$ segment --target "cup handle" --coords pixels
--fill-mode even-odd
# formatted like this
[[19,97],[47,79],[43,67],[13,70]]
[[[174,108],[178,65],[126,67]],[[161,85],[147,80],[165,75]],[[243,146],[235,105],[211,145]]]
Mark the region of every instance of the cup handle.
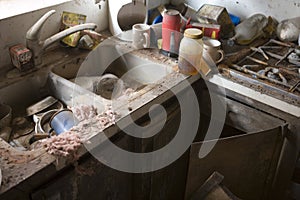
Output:
[[220,55],[220,57],[216,62],[217,64],[223,60],[224,58],[224,51],[220,49],[217,51]]
[[144,48],[149,48],[150,46],[150,38],[148,33],[143,33],[143,34],[145,38],[145,43],[144,46],[143,44]]

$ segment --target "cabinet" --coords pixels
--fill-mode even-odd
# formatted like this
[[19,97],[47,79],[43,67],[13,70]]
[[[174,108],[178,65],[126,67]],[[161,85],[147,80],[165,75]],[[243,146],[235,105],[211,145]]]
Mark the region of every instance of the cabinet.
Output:
[[[185,195],[185,199],[189,199],[195,195],[197,190],[214,171],[221,173],[224,177],[223,183],[233,194],[242,199],[262,199],[260,200],[281,198],[282,194],[273,195],[278,192],[275,187],[277,179],[276,176],[280,172],[278,167],[283,153],[283,147],[284,143],[287,139],[288,127],[286,122],[278,118],[265,113],[254,108],[226,97],[226,102],[227,106],[225,123],[220,138],[212,138],[204,141],[204,137],[206,132],[210,116],[210,105],[208,89],[200,85],[196,88],[202,88],[196,92],[201,97],[199,101],[201,109],[201,127],[195,140],[191,146],[189,154],[189,165],[187,173],[187,178]],[[203,158],[198,158],[199,150],[205,145],[210,145],[216,143],[213,149]],[[287,186],[288,182],[282,182],[281,185]],[[292,168],[286,170],[287,176]]]
[[[31,196],[32,200],[70,200],[74,199],[78,200],[82,199],[97,200],[102,199],[113,200],[117,199],[122,200],[132,199],[133,174],[117,171],[103,164],[89,154],[79,160],[77,166],[68,167],[68,168],[60,172],[50,181],[44,185],[36,189]],[[128,138],[117,135],[111,139],[116,143],[116,144],[125,148],[130,148],[130,144]]]
[[[193,87],[197,95],[200,109],[200,118],[198,132],[192,144],[176,161],[164,168],[149,173],[125,173],[107,167],[89,155],[82,158],[76,168],[72,167],[57,175],[52,181],[38,188],[31,195],[33,200],[38,199],[120,199],[150,200],[169,199],[175,200],[190,199],[209,176],[216,170],[224,176],[223,184],[234,194],[243,199],[276,199],[276,195],[281,196],[282,192],[277,194],[276,187],[278,184],[277,174],[283,175],[280,158],[284,157],[283,145],[287,139],[288,130],[286,122],[252,107],[229,98],[226,98],[227,109],[225,123],[220,138],[213,138],[203,141],[210,121],[210,113],[211,107],[210,96],[204,83],[200,80],[194,83]],[[130,151],[142,153],[160,149],[171,141],[176,134],[181,120],[181,109],[175,96],[159,101],[165,107],[168,117],[165,125],[161,131],[151,138],[135,138],[126,134],[121,131],[112,138],[115,144]],[[203,144],[211,143],[217,141],[211,152],[201,160],[198,156],[199,150]],[[151,121],[147,114],[142,117],[138,116],[135,121],[138,125],[145,126]],[[284,169],[287,175],[294,170],[292,166]],[[187,95],[184,90],[177,95]],[[284,186],[288,184],[287,182],[279,182]],[[214,92],[218,92],[216,87]]]
[[[210,121],[211,109],[210,96],[204,82],[198,81],[193,86],[198,98],[201,113],[200,116],[199,127],[197,135],[190,147],[180,158],[170,165],[160,170],[151,173],[151,191],[148,199],[189,199],[194,196],[197,190],[214,171],[221,173],[224,177],[223,184],[235,195],[243,199],[262,199],[260,200],[281,198],[283,194],[276,191],[277,179],[276,175],[281,173],[279,167],[281,162],[280,158],[284,155],[283,146],[287,139],[288,129],[288,124],[284,121],[278,118],[265,113],[250,106],[226,97],[226,102],[227,106],[225,123],[220,138],[216,138],[212,137],[208,140],[203,141]],[[153,149],[159,148],[167,144],[175,136],[180,119],[180,108],[176,100],[168,100],[165,106],[168,109],[173,108],[173,112],[169,116],[163,133],[153,138]],[[200,148],[205,144],[215,143],[218,142],[206,157],[200,159],[198,155]],[[293,167],[285,168],[287,177],[292,170]],[[289,182],[282,182],[278,184],[287,186]],[[216,87],[213,92],[218,92]],[[185,95],[184,90],[180,95]]]

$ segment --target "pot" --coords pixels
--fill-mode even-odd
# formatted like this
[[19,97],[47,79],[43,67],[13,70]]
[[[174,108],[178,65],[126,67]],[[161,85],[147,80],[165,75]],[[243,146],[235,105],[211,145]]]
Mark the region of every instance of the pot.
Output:
[[118,24],[122,31],[130,30],[134,24],[141,23],[145,23],[147,19],[147,9],[145,3],[142,3],[134,0],[130,3],[123,5],[119,11],[117,17]]

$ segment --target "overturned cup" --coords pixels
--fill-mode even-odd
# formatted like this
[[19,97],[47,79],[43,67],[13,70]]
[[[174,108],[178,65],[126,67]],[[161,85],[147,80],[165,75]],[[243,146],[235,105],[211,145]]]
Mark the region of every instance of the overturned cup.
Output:
[[72,111],[68,109],[62,109],[64,110],[60,110],[53,114],[51,118],[50,119],[50,126],[58,135],[71,129],[71,128],[79,123],[79,121],[74,115]]

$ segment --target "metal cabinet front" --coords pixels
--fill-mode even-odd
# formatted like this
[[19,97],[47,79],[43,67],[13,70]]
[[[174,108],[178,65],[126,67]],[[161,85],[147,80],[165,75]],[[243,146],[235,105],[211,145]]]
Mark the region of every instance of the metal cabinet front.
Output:
[[[190,199],[211,175],[216,171],[222,174],[224,178],[222,182],[233,194],[242,199],[269,199],[270,193],[274,193],[273,186],[281,153],[287,127],[284,121],[283,121],[247,106],[231,100],[226,100],[227,104],[227,112],[225,124],[219,139],[217,138],[205,141],[201,140],[196,141],[191,145],[185,197],[185,199]],[[198,155],[200,148],[213,143],[216,143],[214,147],[205,157],[200,159]]]

